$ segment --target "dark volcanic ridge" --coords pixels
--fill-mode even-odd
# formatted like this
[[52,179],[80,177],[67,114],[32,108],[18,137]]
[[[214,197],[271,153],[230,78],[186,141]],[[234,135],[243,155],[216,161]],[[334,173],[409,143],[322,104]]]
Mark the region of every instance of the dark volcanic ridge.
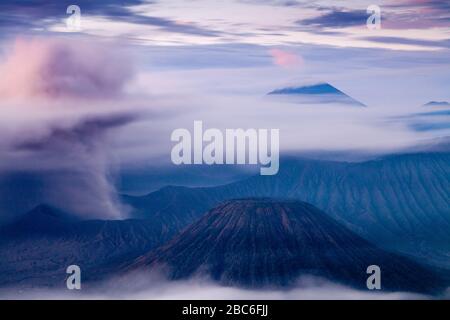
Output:
[[69,214],[47,205],[39,205],[16,221],[0,228],[0,287],[54,287],[65,288],[66,268],[72,264],[79,265],[82,271],[83,282],[93,281],[115,272],[124,261],[130,261],[169,240],[178,230],[157,221],[132,219],[128,220],[80,220]]
[[172,280],[185,279],[196,276],[208,277],[224,285],[255,288],[268,287],[287,287],[294,285],[299,276],[316,276],[355,288],[366,289],[367,267],[371,265],[378,265],[382,271],[382,289],[390,291],[405,291],[427,293],[434,293],[442,289],[440,278],[429,269],[404,257],[381,250],[348,229],[315,207],[305,202],[276,200],[264,198],[250,198],[227,201],[217,206],[196,222],[191,225],[165,245],[142,256],[124,268],[125,273],[137,270],[161,270]]

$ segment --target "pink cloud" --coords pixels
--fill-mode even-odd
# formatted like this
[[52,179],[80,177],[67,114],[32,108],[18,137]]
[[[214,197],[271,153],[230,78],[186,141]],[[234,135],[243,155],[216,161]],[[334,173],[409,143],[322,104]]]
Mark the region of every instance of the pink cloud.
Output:
[[0,63],[0,98],[20,98],[25,99],[37,97],[50,99],[57,98],[104,98],[115,97],[121,93],[124,85],[132,75],[130,64],[126,57],[117,53],[112,47],[89,43],[85,41],[73,40],[34,38],[36,39],[18,39],[12,46],[11,50]]
[[269,52],[273,59],[273,63],[278,66],[285,67],[298,67],[303,65],[303,60],[301,57],[294,53],[278,49],[271,49]]

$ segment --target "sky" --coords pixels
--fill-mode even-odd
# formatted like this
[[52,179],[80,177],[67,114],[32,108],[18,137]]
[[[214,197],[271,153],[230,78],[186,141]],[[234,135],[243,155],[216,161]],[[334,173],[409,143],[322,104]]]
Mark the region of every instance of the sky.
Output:
[[[279,73],[286,82],[309,78],[313,81],[333,81],[355,95],[381,103],[386,95],[379,92],[388,91],[390,102],[393,98],[414,103],[423,103],[435,99],[449,99],[448,80],[450,33],[450,5],[449,1],[423,0],[369,1],[361,0],[339,1],[253,0],[202,0],[188,1],[174,0],[158,1],[152,0],[52,1],[35,0],[27,1],[6,1],[0,3],[0,45],[2,56],[7,55],[13,41],[22,37],[39,37],[64,38],[76,43],[80,37],[92,42],[113,42],[120,47],[133,51],[139,72],[221,69],[243,70],[274,67],[269,73]],[[370,15],[366,10],[372,4],[380,7],[381,24],[379,29],[367,28],[366,21]],[[70,4],[77,4],[80,9],[79,29],[68,27],[66,10]]]
[[[397,50],[436,50],[449,47],[449,19],[450,5],[447,1],[425,0],[394,0],[375,1],[357,0],[343,1],[249,0],[218,0],[214,1],[202,0],[191,1],[173,0],[162,1],[148,0],[134,0],[118,1],[114,0],[90,1],[86,0],[49,2],[44,0],[16,1],[2,1],[0,20],[1,26],[10,33],[24,32],[67,32],[66,23],[66,8],[71,4],[77,4],[81,10],[81,26],[83,34],[107,37],[123,37],[147,45],[178,45],[244,43],[262,45],[284,45],[307,44],[330,45],[342,47],[375,48],[383,48]],[[366,29],[367,9],[370,5],[377,5],[381,8],[382,28],[378,30]]]
[[[139,71],[197,69],[245,69],[274,66],[283,70],[285,79],[306,78],[338,78],[339,83],[349,88],[357,85],[356,77],[361,77],[368,90],[351,88],[357,95],[360,90],[371,99],[377,99],[373,86],[391,82],[398,83],[400,92],[404,94],[403,82],[407,88],[426,90],[433,88],[428,94],[434,98],[448,99],[448,77],[450,37],[450,5],[448,1],[425,0],[367,1],[363,0],[337,1],[255,0],[197,0],[193,1],[171,0],[161,1],[149,0],[55,1],[51,2],[42,0],[16,1],[5,0],[0,3],[1,52],[6,56],[12,42],[21,37],[39,37],[64,38],[75,42],[80,38],[88,38],[90,42],[111,41],[134,52]],[[367,10],[372,4],[380,7],[381,24],[379,29],[367,28],[366,21],[370,15]],[[68,27],[66,10],[71,3],[80,7],[79,29]],[[411,99],[427,99],[413,90]],[[408,71],[415,74],[414,80],[407,76]],[[425,86],[431,79],[433,86]],[[377,80],[367,81],[368,76]]]
[[[19,210],[11,199],[20,199],[21,203],[50,202],[88,217],[122,218],[125,212],[117,198],[117,178],[125,169],[153,167],[170,164],[171,132],[178,128],[192,129],[194,120],[202,120],[207,128],[280,128],[281,152],[352,150],[392,152],[420,143],[449,135],[449,113],[426,116],[422,105],[430,101],[450,101],[450,2],[429,0],[365,1],[223,0],[152,0],[50,1],[38,0],[16,1],[0,1],[0,151],[0,212]],[[329,105],[305,106],[267,98],[266,94],[276,89],[320,82],[328,82],[368,107],[363,109]],[[366,22],[370,14],[366,9],[372,5],[380,6],[381,24],[379,29],[368,28]],[[67,24],[67,7],[74,4],[80,7],[80,24]],[[34,196],[25,201],[21,196],[23,192]]]

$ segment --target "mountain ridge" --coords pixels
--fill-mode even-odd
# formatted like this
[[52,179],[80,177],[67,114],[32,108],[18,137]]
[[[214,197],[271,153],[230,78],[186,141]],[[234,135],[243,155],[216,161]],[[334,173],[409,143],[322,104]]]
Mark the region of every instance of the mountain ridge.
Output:
[[4,226],[0,229],[0,287],[10,286],[19,287],[57,287],[65,286],[66,268],[72,264],[79,265],[83,272],[83,279],[88,282],[100,279],[114,271],[117,266],[124,261],[131,260],[170,239],[179,230],[155,221],[131,219],[127,220],[80,220],[48,205],[40,205],[11,224]]
[[[450,236],[447,231],[450,226],[450,215],[448,201],[450,197],[450,153],[446,152],[436,153],[417,153],[391,156],[357,163],[301,159],[282,159],[279,173],[272,177],[254,176],[238,182],[211,188],[189,188],[185,189],[169,188],[162,192],[154,192],[139,199],[140,205],[136,210],[143,216],[170,216],[181,211],[184,221],[179,221],[186,226],[203,213],[223,201],[240,197],[279,197],[290,198],[310,203],[317,207],[365,238],[379,242],[383,248],[409,255],[450,268]],[[171,202],[169,206],[162,206],[154,204]]]
[[[405,290],[430,293],[441,287],[439,277],[430,270],[408,259],[383,251],[352,232],[324,213],[310,204],[300,201],[253,197],[225,201],[214,208],[164,245],[138,258],[131,264],[125,268],[126,272],[142,269],[163,270],[171,280],[185,279],[197,275],[208,276],[224,285],[251,287],[293,286],[298,276],[315,276],[358,288],[365,288],[367,276],[366,270],[369,265],[380,265],[383,276],[383,289],[388,290]],[[417,282],[417,277],[421,277],[421,281]]]

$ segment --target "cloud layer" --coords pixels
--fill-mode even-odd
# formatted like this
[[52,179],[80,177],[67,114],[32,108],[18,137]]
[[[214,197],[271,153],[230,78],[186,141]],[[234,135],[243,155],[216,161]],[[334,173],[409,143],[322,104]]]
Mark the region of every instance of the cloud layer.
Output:
[[419,299],[431,299],[423,295],[401,292],[378,292],[357,290],[317,278],[307,277],[300,278],[296,286],[288,289],[246,289],[234,287],[226,287],[209,280],[196,278],[180,281],[168,281],[156,274],[142,273],[135,274],[120,278],[113,278],[106,282],[98,283],[94,286],[86,285],[80,291],[58,290],[31,290],[27,291],[11,289],[0,291],[0,298],[15,299],[109,299],[156,300],[288,300],[332,300],[336,299],[343,300],[396,300]]

